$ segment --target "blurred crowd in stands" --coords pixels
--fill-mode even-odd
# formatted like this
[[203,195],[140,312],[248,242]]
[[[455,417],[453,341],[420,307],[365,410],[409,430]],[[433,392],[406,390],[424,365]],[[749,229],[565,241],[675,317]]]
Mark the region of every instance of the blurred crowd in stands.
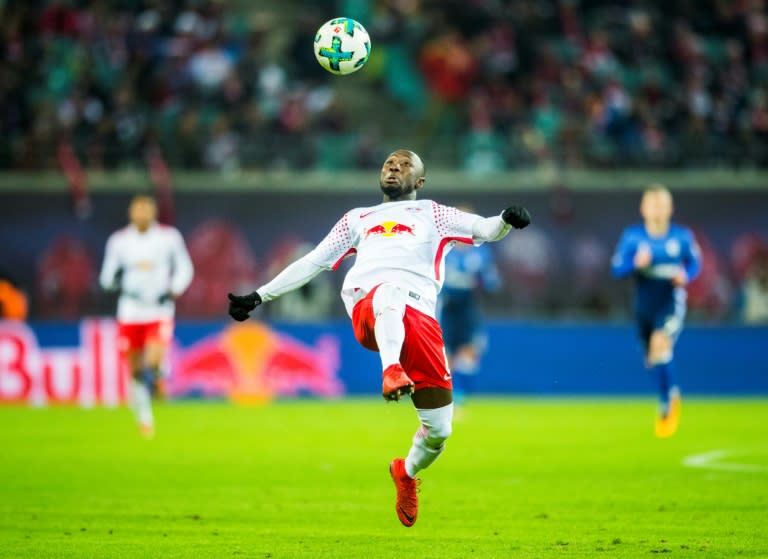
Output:
[[[236,1],[232,0],[7,0],[0,2],[0,169],[46,169],[55,167],[61,143],[70,144],[85,168],[96,170],[143,166],[148,148],[159,148],[171,167],[229,172],[252,168],[365,168],[379,165],[381,155],[394,145],[407,144],[425,153],[427,162],[480,174],[545,163],[573,166],[619,167],[768,166],[768,23],[765,0],[335,0]],[[341,78],[325,73],[314,60],[312,46],[315,30],[324,20],[340,15],[357,18],[369,29],[373,44],[372,57],[363,72]]]
[[[480,175],[529,166],[687,168],[768,166],[768,13],[762,0],[262,0],[0,0],[0,170],[73,170],[75,160],[87,170],[161,169],[158,153],[171,169],[236,173],[244,169],[375,169],[394,146],[408,146],[421,152],[429,166],[457,168]],[[563,247],[540,229],[532,228],[495,248],[505,283],[504,304],[487,307],[560,317],[571,310],[603,319],[618,308],[616,294],[605,291],[611,239],[573,238]],[[28,315],[44,318],[69,318],[110,308],[95,289],[95,246],[62,234],[38,258],[35,282],[0,271],[0,317]],[[269,254],[253,255],[246,238],[231,225],[213,219],[185,233],[199,275],[179,305],[181,317],[220,317],[220,297],[235,280],[245,286],[258,284],[307,249],[304,239],[288,239]],[[768,252],[765,241],[745,233],[723,258],[701,237],[706,264],[702,279],[691,287],[691,309],[705,318],[768,322]],[[356,18],[367,27],[373,42],[372,56],[363,71],[344,77],[331,76],[316,63],[311,43],[321,22],[340,15]],[[340,314],[335,278],[319,280],[270,308],[275,318],[316,318]]]

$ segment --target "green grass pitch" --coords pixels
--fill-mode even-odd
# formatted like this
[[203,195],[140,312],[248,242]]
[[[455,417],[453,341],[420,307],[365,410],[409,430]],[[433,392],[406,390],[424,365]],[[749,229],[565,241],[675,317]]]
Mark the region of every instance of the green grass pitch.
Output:
[[653,437],[654,403],[649,399],[476,399],[461,411],[444,455],[422,474],[420,518],[414,528],[401,527],[394,512],[394,489],[387,471],[389,459],[407,452],[417,421],[410,403],[390,404],[375,399],[283,402],[254,408],[202,403],[165,404],[157,407],[158,436],[149,442],[140,438],[127,410],[0,407],[0,558],[136,557],[188,558],[429,558],[672,557],[768,558],[768,402],[764,399],[685,399],[680,432],[668,441]]

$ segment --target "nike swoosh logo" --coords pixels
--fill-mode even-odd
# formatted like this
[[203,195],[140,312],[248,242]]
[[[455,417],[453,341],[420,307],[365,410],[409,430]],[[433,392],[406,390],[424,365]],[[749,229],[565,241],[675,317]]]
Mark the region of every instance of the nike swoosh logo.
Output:
[[361,219],[366,217],[371,214],[376,212],[378,210],[374,210],[374,211],[367,212],[362,214],[360,214],[359,218]]
[[415,522],[414,521],[414,518],[405,512],[402,507],[398,507],[403,516],[411,523]]

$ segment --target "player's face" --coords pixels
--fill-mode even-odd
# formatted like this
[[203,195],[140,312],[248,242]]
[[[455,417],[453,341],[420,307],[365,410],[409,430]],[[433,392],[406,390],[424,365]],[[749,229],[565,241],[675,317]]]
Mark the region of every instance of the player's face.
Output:
[[672,199],[669,193],[664,191],[651,191],[644,194],[641,203],[640,212],[644,220],[655,222],[665,222],[669,221],[672,215],[673,208],[672,203]]
[[156,219],[156,209],[155,205],[152,201],[143,199],[133,201],[129,209],[129,217],[132,224],[140,230],[143,231],[147,229]]
[[385,161],[380,174],[380,187],[382,191],[389,200],[409,199],[413,197],[413,193],[423,185],[423,166],[420,160],[416,160],[407,152],[393,152]]

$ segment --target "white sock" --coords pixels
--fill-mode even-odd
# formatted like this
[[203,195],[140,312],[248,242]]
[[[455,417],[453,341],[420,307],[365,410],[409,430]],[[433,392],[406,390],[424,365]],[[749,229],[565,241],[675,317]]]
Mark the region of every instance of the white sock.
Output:
[[440,408],[432,409],[416,409],[417,413],[421,422],[420,426],[413,438],[413,443],[405,460],[405,469],[409,476],[414,477],[421,470],[426,468],[434,462],[444,450],[445,440],[450,436],[452,429],[453,405],[452,403]]
[[132,391],[131,406],[138,422],[142,425],[154,425],[154,419],[151,404],[151,396],[149,390],[143,382],[133,379],[132,382]]
[[373,308],[375,319],[374,333],[378,347],[383,369],[400,362],[400,356],[405,337],[403,318],[405,311],[405,294],[404,290],[391,284],[382,284],[377,289],[373,298]]

